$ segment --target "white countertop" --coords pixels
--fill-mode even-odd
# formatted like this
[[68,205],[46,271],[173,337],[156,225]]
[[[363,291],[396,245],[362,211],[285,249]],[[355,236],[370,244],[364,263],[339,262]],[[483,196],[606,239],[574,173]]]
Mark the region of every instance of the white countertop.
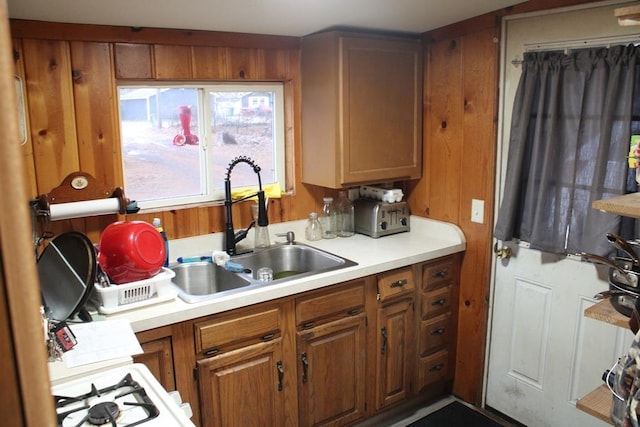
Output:
[[[211,300],[190,304],[184,302],[178,297],[171,301],[109,315],[107,319],[127,319],[135,332],[138,332],[221,312],[328,286],[370,275],[463,251],[466,247],[466,241],[462,232],[456,225],[415,216],[411,216],[411,231],[374,239],[370,237],[358,234],[348,238],[339,238],[309,242],[304,239],[305,220],[294,221],[270,225],[269,230],[272,244],[286,241],[283,237],[277,237],[276,234],[294,230],[297,242],[304,243],[356,262],[355,266],[271,285],[243,290],[235,290],[232,294],[221,293]],[[169,241],[169,251],[172,261],[181,256],[210,256],[213,250],[222,250],[223,233],[215,233],[207,235]],[[253,243],[253,233],[239,245]]]

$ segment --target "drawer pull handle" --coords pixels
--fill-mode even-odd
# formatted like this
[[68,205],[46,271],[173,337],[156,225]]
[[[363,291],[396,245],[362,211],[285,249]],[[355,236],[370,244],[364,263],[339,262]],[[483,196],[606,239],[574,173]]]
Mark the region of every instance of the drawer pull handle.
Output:
[[444,270],[440,270],[436,272],[432,275],[432,277],[437,278],[445,278],[447,275],[447,271],[446,269]]
[[386,350],[388,339],[387,331],[386,327],[382,327],[381,329],[381,333],[382,339],[381,353],[383,356],[386,352]]
[[304,351],[301,355],[301,360],[303,371],[302,378],[302,382],[305,383],[307,382],[308,366],[309,365],[307,355]]
[[204,355],[209,356],[213,356],[220,352],[218,348],[214,348],[209,350],[208,350],[204,352]]
[[430,368],[430,371],[434,372],[436,371],[440,371],[444,368],[445,364],[444,363],[440,363]]
[[400,279],[400,280],[393,282],[390,285],[391,288],[402,287],[408,283],[408,280],[406,279]]
[[361,311],[360,310],[359,308],[356,308],[352,309],[348,311],[347,312],[348,315],[352,316],[357,314]]
[[273,339],[275,335],[274,333],[264,335],[261,339],[264,341],[267,341]]
[[278,391],[282,391],[283,387],[283,383],[284,371],[283,364],[281,360],[280,360],[276,362],[276,368],[278,375]]
[[445,332],[445,328],[439,328],[431,332],[431,335],[443,335]]
[[446,298],[442,298],[438,300],[437,300],[432,303],[432,306],[442,306],[446,304],[447,303],[447,299]]
[[314,321],[310,321],[302,324],[302,328],[305,329],[311,328],[314,324]]

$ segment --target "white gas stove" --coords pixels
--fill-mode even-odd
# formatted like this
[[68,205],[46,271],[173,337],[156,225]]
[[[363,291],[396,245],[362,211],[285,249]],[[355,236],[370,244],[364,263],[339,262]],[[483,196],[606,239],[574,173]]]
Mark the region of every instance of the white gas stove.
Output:
[[189,419],[191,409],[180,404],[179,397],[166,391],[143,364],[130,364],[94,373],[66,382],[55,385],[51,388],[55,401],[59,427],[103,426],[108,427],[131,427],[135,426],[152,427],[157,426],[188,427],[195,426]]

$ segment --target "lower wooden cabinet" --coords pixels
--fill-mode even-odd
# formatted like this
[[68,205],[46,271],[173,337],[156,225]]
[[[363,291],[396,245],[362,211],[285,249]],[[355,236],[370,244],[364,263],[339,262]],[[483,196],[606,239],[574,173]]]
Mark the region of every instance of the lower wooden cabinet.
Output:
[[379,333],[377,354],[376,409],[379,410],[407,399],[411,392],[411,382],[413,359],[414,303],[413,298],[400,300],[380,307],[378,314],[378,329]]
[[[261,343],[238,349],[222,355],[198,360],[198,380],[200,394],[202,426],[213,426],[244,427],[249,426],[271,426],[276,427],[284,425],[285,403],[285,395],[288,391],[284,389],[285,366],[283,359],[282,339],[275,339],[269,342]],[[286,371],[292,371],[292,366],[286,366]]]
[[170,328],[160,328],[152,331],[147,331],[137,334],[137,337],[143,350],[143,354],[135,355],[133,359],[135,363],[144,363],[155,377],[166,390],[171,391],[176,390],[172,342],[172,333]]
[[201,427],[266,426],[330,426],[353,425],[420,394],[430,394],[432,390],[447,390],[454,375],[459,257],[451,256],[300,294],[137,334],[146,354],[135,357],[135,361],[145,363],[168,390],[178,389],[193,408],[195,424]]
[[330,322],[299,333],[298,338],[299,394],[300,426],[335,426],[348,424],[365,417],[366,363],[365,347],[366,337],[366,319],[364,313]]

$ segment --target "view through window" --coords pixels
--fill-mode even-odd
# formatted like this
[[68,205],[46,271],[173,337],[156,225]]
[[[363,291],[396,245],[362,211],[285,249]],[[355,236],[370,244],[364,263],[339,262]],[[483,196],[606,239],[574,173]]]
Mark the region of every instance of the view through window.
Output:
[[[263,185],[279,182],[284,186],[284,122],[282,84],[261,84],[182,86],[162,85],[157,86],[125,85],[119,86],[119,101],[124,179],[127,196],[138,203],[141,209],[220,200],[224,197],[224,181],[227,165],[237,156],[249,156],[260,166]],[[258,178],[247,164],[238,164],[231,176],[232,187],[256,186]]]

